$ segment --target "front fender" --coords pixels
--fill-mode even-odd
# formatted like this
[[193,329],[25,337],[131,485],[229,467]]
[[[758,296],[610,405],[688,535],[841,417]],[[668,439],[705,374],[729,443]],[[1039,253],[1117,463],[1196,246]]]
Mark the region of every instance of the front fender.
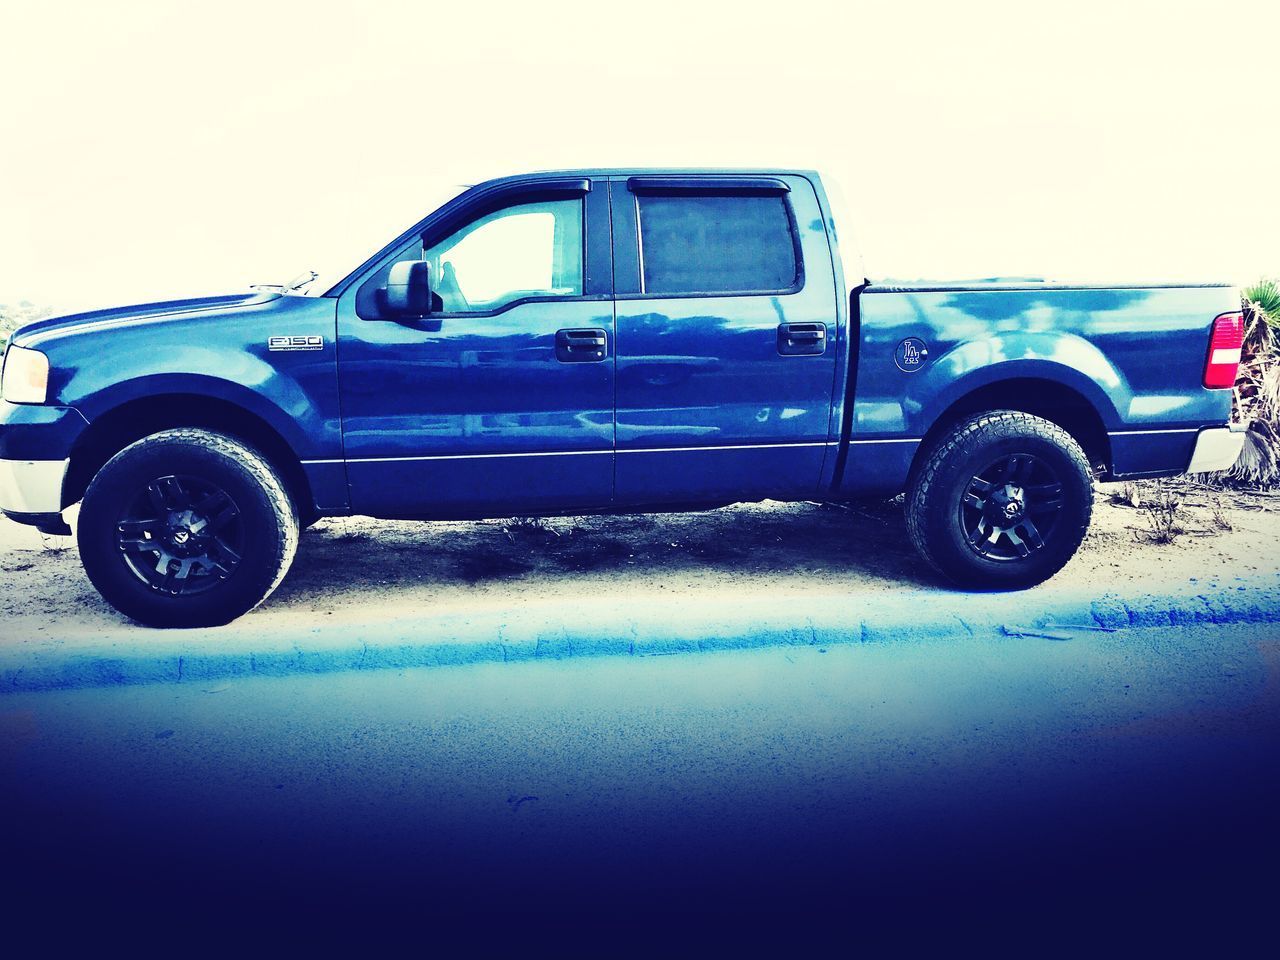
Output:
[[226,358],[222,357],[224,372],[237,379],[190,373],[153,373],[106,385],[78,401],[75,406],[91,423],[101,416],[130,402],[177,395],[209,398],[232,404],[258,417],[279,434],[300,459],[341,457],[340,423],[336,410],[328,414],[297,380],[285,376],[266,365],[243,361],[226,370]]
[[[337,390],[334,301],[320,298],[282,297],[216,313],[152,317],[70,328],[40,344],[50,357],[50,403],[75,407],[91,422],[123,405],[173,395],[208,397],[241,407],[269,424],[301,458],[341,458],[341,426]],[[314,349],[272,350],[270,339],[304,335],[318,344]]]

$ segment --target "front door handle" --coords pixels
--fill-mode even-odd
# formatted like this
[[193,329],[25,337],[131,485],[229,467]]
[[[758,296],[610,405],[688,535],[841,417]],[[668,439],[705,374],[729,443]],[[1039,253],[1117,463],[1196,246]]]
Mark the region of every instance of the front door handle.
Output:
[[798,322],[780,324],[777,329],[777,351],[780,356],[811,356],[824,354],[826,346],[826,325],[822,323]]
[[599,362],[607,357],[607,332],[601,328],[586,328],[584,329],[564,329],[557,331],[555,340],[557,360],[565,363],[588,362]]

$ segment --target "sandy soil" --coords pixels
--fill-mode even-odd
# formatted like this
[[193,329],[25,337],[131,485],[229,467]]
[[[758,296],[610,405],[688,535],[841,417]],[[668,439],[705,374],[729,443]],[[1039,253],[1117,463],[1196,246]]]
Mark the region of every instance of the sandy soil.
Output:
[[[510,607],[528,603],[649,594],[659,603],[664,596],[710,591],[758,596],[763,592],[870,594],[882,589],[950,589],[923,566],[907,541],[899,502],[845,506],[771,503],[743,505],[697,514],[452,523],[389,522],[366,519],[324,520],[304,533],[298,556],[284,583],[263,607],[237,622],[240,628],[260,630],[284,621],[430,616],[479,606]],[[1159,591],[1189,582],[1212,584],[1280,569],[1280,495],[1220,493],[1184,483],[1162,488],[1152,484],[1099,486],[1091,535],[1071,564],[1042,590],[1075,587],[1107,592]],[[81,571],[73,538],[52,538],[0,518],[0,643],[95,632],[124,622],[97,594]],[[1171,544],[1154,542],[1146,512],[1131,501],[1155,496],[1170,489],[1180,504],[1173,516],[1179,533]]]

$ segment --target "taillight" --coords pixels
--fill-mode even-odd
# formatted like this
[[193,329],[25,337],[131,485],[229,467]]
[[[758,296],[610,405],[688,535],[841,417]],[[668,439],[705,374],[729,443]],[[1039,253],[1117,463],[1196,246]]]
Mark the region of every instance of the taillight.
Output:
[[1239,312],[1224,313],[1216,317],[1213,324],[1208,355],[1204,373],[1204,387],[1212,389],[1232,388],[1236,382],[1244,335],[1243,313]]

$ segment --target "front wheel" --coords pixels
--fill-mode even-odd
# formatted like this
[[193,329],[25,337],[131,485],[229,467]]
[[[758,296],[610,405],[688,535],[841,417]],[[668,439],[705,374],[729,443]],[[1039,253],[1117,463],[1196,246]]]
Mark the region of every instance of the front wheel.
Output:
[[920,554],[939,572],[963,586],[979,589],[1019,589],[1037,584],[1055,575],[1075,554],[1087,531],[1092,509],[1092,476],[1087,458],[1076,441],[1064,429],[1042,418],[1015,411],[994,411],[965,420],[923,455],[924,459],[912,472],[906,503],[909,535]]
[[83,498],[77,535],[82,562],[91,582],[114,608],[142,624],[163,627],[211,626],[227,623],[261,603],[284,577],[298,544],[298,515],[277,473],[260,453],[233,438],[209,431],[188,428],[167,430],[141,439],[114,456],[95,476]]

